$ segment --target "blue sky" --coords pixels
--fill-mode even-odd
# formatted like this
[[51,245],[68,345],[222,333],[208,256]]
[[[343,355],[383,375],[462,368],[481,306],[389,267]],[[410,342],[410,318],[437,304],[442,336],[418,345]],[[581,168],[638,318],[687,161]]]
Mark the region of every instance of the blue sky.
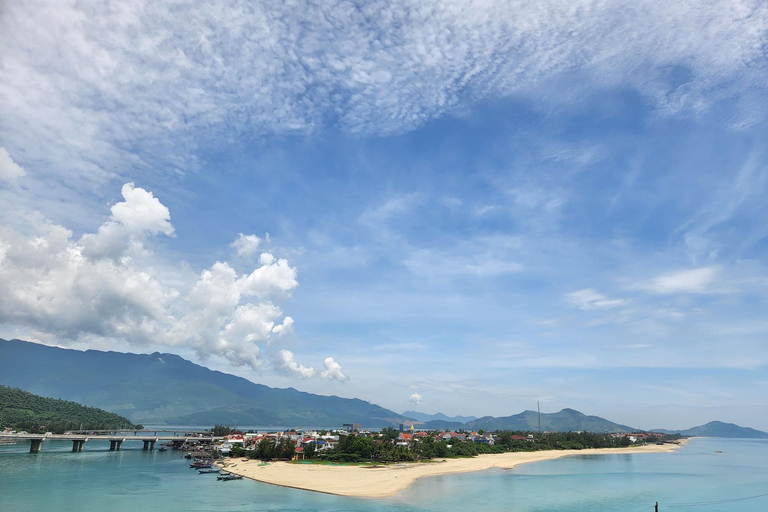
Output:
[[224,2],[170,7],[139,2],[117,10],[94,3],[64,3],[44,13],[25,5],[6,7],[0,16],[3,80],[0,90],[0,288],[0,335],[69,347],[169,352],[270,385],[363,398],[393,409],[498,416],[541,406],[547,412],[569,407],[642,428],[687,427],[717,418],[768,430],[768,269],[768,155],[766,151],[766,5],[758,2],[630,3],[587,2],[385,3],[272,6]]

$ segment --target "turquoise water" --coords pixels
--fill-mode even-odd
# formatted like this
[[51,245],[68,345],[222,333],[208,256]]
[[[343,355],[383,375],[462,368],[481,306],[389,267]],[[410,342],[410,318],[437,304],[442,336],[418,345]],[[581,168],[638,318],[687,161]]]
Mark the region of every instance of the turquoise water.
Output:
[[0,509],[4,512],[27,511],[106,511],[115,512],[143,510],[196,511],[294,511],[311,512],[352,511],[378,512],[407,511],[453,512],[479,509],[485,512],[601,512],[616,511],[629,512],[652,511],[655,500],[660,503],[660,511],[768,512],[768,496],[749,500],[712,503],[768,493],[768,440],[694,439],[677,453],[580,456],[526,465],[510,471],[495,470],[422,479],[396,497],[381,500],[345,498],[278,487],[245,480],[219,483],[213,475],[198,475],[177,452],[143,452],[140,443],[126,442],[125,450],[109,453],[107,443],[94,442],[81,453],[71,453],[71,443],[47,441],[40,454],[29,454],[27,443],[0,447]]

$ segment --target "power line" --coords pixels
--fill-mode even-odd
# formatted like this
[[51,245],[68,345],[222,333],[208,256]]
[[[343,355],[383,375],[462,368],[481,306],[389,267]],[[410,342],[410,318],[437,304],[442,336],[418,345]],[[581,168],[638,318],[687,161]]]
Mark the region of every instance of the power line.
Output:
[[678,503],[665,503],[664,506],[677,507],[684,507],[703,506],[721,504],[736,502],[754,499],[768,496],[768,493],[764,493],[762,494],[745,497],[728,499],[708,501],[702,502]]

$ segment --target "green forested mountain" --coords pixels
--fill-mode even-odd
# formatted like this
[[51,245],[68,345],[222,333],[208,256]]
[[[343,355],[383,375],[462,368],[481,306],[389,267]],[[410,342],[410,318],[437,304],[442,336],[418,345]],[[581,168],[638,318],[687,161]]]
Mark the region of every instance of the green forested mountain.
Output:
[[[588,416],[578,411],[571,409],[564,409],[556,413],[541,413],[541,431],[548,431],[567,432],[580,431],[599,433],[616,432],[629,432],[638,430],[625,425],[618,424],[597,416]],[[537,411],[525,411],[515,415],[504,417],[496,417],[486,416],[466,423],[464,427],[469,430],[477,430],[482,429],[488,431],[508,430],[519,431],[537,431],[539,418]],[[427,427],[431,426],[433,422],[428,422]]]
[[661,429],[656,431],[667,433],[678,433],[688,436],[717,437],[730,438],[759,438],[764,439],[768,438],[768,433],[747,427],[742,427],[735,424],[717,421],[713,421],[706,424],[683,430],[670,431]]
[[60,434],[66,430],[82,429],[102,429],[137,428],[127,418],[93,407],[87,407],[71,401],[48,398],[6,386],[0,386],[0,430],[6,427],[30,432],[49,431]]
[[245,426],[298,426],[339,427],[344,423],[358,423],[371,427],[388,426],[402,422],[405,418],[399,414],[363,400],[317,395],[298,391],[292,388],[284,389],[271,388],[242,378],[205,368],[172,354],[133,354],[90,350],[82,351],[57,348],[18,340],[0,340],[0,384],[14,386],[34,393],[70,400],[111,411],[143,424],[164,424],[209,426],[218,423]]

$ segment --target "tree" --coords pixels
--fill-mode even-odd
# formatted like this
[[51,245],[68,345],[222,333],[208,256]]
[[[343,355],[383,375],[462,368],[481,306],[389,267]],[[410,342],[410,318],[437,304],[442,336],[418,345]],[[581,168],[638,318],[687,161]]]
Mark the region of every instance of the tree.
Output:
[[304,446],[304,450],[303,451],[305,460],[306,459],[311,459],[315,457],[316,455],[316,447],[314,442],[310,442]]
[[231,432],[231,428],[227,426],[219,424],[215,424],[211,432],[213,436],[218,437],[229,435]]

